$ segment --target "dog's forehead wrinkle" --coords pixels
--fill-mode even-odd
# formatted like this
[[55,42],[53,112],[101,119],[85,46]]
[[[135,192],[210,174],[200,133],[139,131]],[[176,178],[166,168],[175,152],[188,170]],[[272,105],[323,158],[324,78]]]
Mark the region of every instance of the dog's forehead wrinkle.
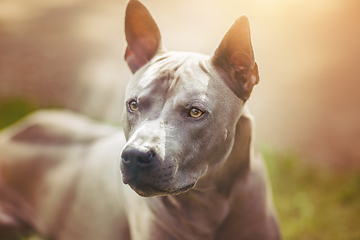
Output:
[[[205,101],[211,76],[209,73],[208,67],[206,66],[207,56],[199,54],[195,55],[195,57],[191,54],[179,52],[174,52],[165,56],[161,56],[157,59],[154,60],[154,65],[147,68],[147,69],[142,75],[137,84],[135,84],[138,92],[138,100],[143,99],[150,100],[151,96],[155,95],[159,97],[159,89],[161,93],[163,101],[166,99],[170,98],[180,92],[184,93],[190,97],[183,97],[190,100],[193,99]],[[158,100],[156,104],[160,106],[160,102]],[[188,104],[192,104],[190,101]]]
[[190,102],[196,100],[206,101],[208,98],[208,90],[210,83],[211,79],[209,75],[202,71],[191,71],[192,67],[187,67],[185,66],[178,70],[175,78],[171,80],[169,88],[170,96],[175,96],[176,99],[181,99]]
[[192,68],[196,65],[198,65],[204,72],[208,73],[208,71],[204,63],[205,61],[209,59],[209,57],[205,55],[197,53],[179,52],[170,52],[160,56],[154,60],[154,64],[151,67],[167,74],[170,74],[172,78],[173,77],[179,69],[188,69]]
[[210,74],[210,70],[208,68],[205,60],[201,60],[203,61],[199,61],[199,66],[206,74]]

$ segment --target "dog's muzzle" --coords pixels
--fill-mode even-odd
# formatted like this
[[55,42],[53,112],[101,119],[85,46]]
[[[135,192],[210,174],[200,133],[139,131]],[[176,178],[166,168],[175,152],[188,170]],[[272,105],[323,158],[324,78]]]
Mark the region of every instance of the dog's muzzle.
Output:
[[136,167],[145,167],[150,164],[151,164],[152,160],[155,155],[155,153],[151,150],[146,151],[142,151],[132,147],[127,147],[122,153],[122,160],[125,165],[125,166],[133,168]]
[[131,146],[127,146],[123,151],[121,155],[121,161],[120,165],[124,184],[128,184],[131,188],[141,196],[148,197],[158,195],[169,195],[178,194],[186,191],[194,186],[196,182],[196,179],[189,178],[185,175],[183,180],[179,181],[179,176],[178,167],[175,160],[168,160],[166,161],[159,156],[156,151],[146,148],[139,148]]
[[133,181],[146,177],[143,172],[148,171],[154,168],[158,165],[159,161],[154,151],[150,150],[142,150],[132,147],[126,147],[123,151],[121,155],[121,168],[123,175],[123,180],[125,184],[131,183]]

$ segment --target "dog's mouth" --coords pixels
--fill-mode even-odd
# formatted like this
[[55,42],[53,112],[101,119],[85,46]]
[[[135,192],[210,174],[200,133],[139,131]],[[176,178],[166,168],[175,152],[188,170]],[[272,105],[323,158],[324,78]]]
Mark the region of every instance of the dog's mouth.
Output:
[[129,183],[127,184],[138,194],[143,197],[162,196],[172,195],[176,195],[187,192],[187,191],[193,187],[194,187],[195,183],[191,183],[183,187],[177,188],[168,189],[170,188],[161,188],[147,184]]

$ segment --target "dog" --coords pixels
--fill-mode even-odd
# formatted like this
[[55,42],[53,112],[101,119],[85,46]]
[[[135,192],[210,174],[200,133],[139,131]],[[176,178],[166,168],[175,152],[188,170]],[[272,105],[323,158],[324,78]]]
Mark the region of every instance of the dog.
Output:
[[30,229],[46,238],[60,240],[124,240],[179,239],[192,240],[227,239],[276,240],[281,238],[277,217],[272,202],[271,191],[262,159],[254,150],[253,119],[245,103],[249,98],[253,88],[259,81],[258,67],[255,61],[250,36],[249,22],[246,16],[239,17],[229,29],[212,55],[167,51],[162,44],[160,32],[157,25],[147,9],[138,0],[130,0],[126,9],[125,30],[127,45],[125,59],[134,75],[127,87],[123,129],[96,122],[84,116],[67,111],[41,110],[2,131],[0,137],[0,239],[12,239]]

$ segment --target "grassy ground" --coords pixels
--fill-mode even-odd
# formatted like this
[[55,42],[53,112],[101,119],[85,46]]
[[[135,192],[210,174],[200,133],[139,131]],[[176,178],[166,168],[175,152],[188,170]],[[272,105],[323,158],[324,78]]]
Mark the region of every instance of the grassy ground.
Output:
[[321,169],[308,163],[300,162],[297,157],[289,153],[283,154],[276,153],[270,150],[265,150],[264,153],[272,184],[275,204],[278,212],[283,234],[285,240],[295,240],[299,239],[304,240],[360,240],[360,170],[347,173]]
[[[269,174],[272,184],[275,204],[278,212],[283,234],[285,240],[360,240],[360,170],[348,173],[325,170],[300,161],[295,155],[288,153],[280,153],[267,148],[263,152],[269,170]],[[0,103],[0,129],[17,120],[35,109],[35,107],[21,101],[9,101]],[[33,236],[29,238],[21,238],[21,240],[41,240],[39,237]]]
[[0,100],[0,129],[1,129],[18,120],[36,109],[36,107],[24,101],[18,100],[11,100],[3,101],[5,100]]

